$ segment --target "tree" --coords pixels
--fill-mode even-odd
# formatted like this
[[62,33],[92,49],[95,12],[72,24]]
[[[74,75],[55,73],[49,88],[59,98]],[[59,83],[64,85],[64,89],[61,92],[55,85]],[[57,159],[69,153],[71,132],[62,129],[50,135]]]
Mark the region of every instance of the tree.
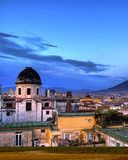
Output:
[[113,124],[117,124],[123,122],[123,117],[122,113],[117,112],[119,111],[113,110],[109,110],[105,113],[103,113],[97,112],[95,117],[96,119],[96,123],[103,127],[104,128],[108,126],[109,125]]

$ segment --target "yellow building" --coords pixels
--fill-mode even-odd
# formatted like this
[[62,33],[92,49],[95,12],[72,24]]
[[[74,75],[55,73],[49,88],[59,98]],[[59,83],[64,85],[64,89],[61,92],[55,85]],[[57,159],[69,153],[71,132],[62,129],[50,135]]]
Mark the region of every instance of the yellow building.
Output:
[[66,139],[71,140],[80,139],[80,137],[82,137],[85,143],[86,142],[90,142],[88,141],[92,140],[92,131],[91,131],[93,127],[95,124],[94,113],[62,113],[58,115],[58,129],[60,130],[61,134],[61,139]]
[[94,114],[95,113],[62,113],[58,115],[57,125],[54,125],[50,122],[22,122],[7,124],[0,124],[0,146],[57,146],[64,140],[76,140],[76,139],[80,140],[81,139],[81,137],[84,142],[89,142],[92,138],[92,129],[95,123]]

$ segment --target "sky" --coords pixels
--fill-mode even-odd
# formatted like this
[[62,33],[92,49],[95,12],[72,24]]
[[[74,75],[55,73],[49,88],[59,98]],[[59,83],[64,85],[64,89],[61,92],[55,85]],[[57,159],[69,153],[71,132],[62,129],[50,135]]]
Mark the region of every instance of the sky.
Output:
[[128,0],[0,0],[0,84],[4,87],[11,87],[15,86],[16,78],[21,70],[22,70],[27,66],[31,66],[40,74],[44,88],[55,87],[62,87],[68,89],[88,89],[95,90],[104,89],[113,86],[126,80],[128,80],[128,25]]

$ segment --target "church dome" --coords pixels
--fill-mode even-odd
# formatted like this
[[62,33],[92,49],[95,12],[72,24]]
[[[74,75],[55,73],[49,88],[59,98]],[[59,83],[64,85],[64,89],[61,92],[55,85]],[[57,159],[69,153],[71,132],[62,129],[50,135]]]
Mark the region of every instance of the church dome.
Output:
[[31,67],[26,67],[25,69],[20,72],[16,80],[16,84],[36,84],[41,85],[42,83],[41,84],[41,79],[38,73]]

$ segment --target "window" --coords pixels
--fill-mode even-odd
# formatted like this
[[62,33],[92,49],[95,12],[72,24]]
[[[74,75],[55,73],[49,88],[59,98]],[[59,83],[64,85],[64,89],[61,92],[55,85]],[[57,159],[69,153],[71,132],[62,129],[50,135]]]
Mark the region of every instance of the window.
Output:
[[31,89],[29,88],[27,88],[27,95],[31,95]]
[[39,88],[37,88],[37,95],[39,95]]
[[86,138],[87,142],[90,142],[92,139],[92,135],[89,131],[87,134],[87,138],[86,136],[87,140]]
[[47,101],[45,104],[45,107],[49,107],[49,103]]
[[67,140],[71,140],[71,134],[69,133],[65,133],[64,135],[64,139]]
[[18,95],[21,95],[21,88],[18,88]]
[[93,121],[90,119],[88,119],[88,123],[91,123]]
[[45,129],[41,129],[41,133],[45,133]]
[[26,111],[31,111],[31,102],[26,102]]
[[6,116],[11,116],[11,112],[9,111],[7,111],[6,114]]
[[16,132],[15,135],[15,145],[17,146],[21,146],[22,144],[22,133],[20,132]]
[[49,115],[49,111],[46,111],[46,115]]
[[6,106],[6,108],[13,108],[13,103],[7,103]]

